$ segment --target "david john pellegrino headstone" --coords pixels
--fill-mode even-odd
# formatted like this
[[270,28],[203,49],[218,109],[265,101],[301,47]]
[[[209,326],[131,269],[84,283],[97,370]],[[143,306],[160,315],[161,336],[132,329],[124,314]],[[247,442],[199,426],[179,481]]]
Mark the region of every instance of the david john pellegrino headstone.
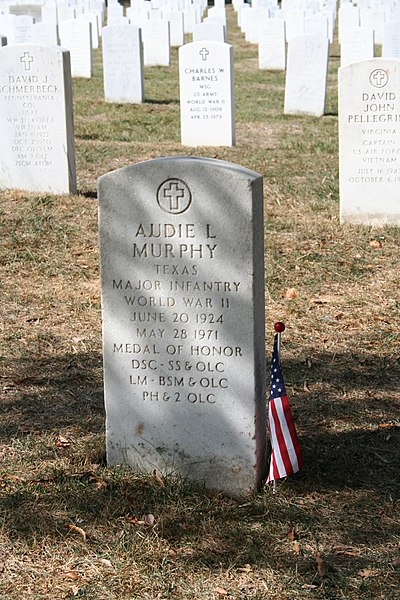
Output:
[[98,182],[103,324],[103,352],[105,388],[107,453],[109,465],[124,463],[144,472],[178,473],[213,489],[240,496],[260,485],[265,471],[265,397],[263,211],[262,176],[234,164],[207,158],[173,157],[152,160],[125,167],[101,177]]
[[400,174],[400,60],[377,58],[344,66],[339,69],[339,162],[340,184],[340,214],[341,222],[369,225],[400,224],[400,198],[399,194]]

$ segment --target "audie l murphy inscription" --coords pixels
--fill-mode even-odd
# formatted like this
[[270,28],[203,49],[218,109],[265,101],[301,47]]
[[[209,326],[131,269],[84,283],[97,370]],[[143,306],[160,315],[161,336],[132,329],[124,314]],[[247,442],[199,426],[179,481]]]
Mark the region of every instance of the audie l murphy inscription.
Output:
[[108,460],[110,464],[127,463],[141,470],[178,471],[211,487],[236,495],[245,493],[260,484],[265,466],[265,393],[262,178],[256,173],[222,161],[189,157],[149,160],[108,174],[99,179],[101,272],[103,311],[103,344]]

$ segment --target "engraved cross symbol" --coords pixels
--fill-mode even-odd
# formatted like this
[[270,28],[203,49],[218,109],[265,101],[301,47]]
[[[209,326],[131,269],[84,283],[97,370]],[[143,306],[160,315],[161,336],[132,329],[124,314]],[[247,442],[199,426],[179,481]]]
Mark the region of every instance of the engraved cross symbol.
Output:
[[373,75],[373,79],[375,84],[379,87],[382,85],[382,81],[386,78],[386,74],[381,70],[377,70]]
[[164,198],[168,198],[170,201],[170,211],[179,211],[179,200],[184,197],[185,193],[184,189],[179,187],[177,183],[171,181],[169,188],[164,190]]
[[198,53],[202,56],[202,60],[205,61],[207,60],[207,55],[208,57],[209,51],[205,48],[204,48]]
[[33,62],[34,58],[28,53],[30,52],[25,52],[23,56],[20,57],[20,61],[24,64],[25,70],[30,70],[31,66],[30,63]]

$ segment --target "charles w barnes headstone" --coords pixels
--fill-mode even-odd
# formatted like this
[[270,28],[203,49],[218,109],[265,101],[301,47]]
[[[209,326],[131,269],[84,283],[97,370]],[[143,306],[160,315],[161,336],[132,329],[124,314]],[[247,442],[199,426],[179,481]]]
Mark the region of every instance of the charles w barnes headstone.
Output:
[[262,176],[234,164],[207,158],[173,157],[152,160],[132,165],[102,176],[98,182],[103,324],[103,346],[108,464],[126,463],[141,471],[177,472],[206,486],[233,495],[242,495],[258,486],[263,478],[265,467],[265,370],[264,325],[263,209]]
[[0,188],[20,188],[36,192],[69,193],[76,193],[76,176],[71,75],[69,52],[58,47],[31,45],[11,45],[0,48],[0,127],[3,150],[0,157]]
[[367,225],[400,224],[400,198],[399,194],[400,174],[400,61],[396,59],[387,59],[377,58],[344,66],[339,69],[339,152],[340,214],[341,222],[359,223]]

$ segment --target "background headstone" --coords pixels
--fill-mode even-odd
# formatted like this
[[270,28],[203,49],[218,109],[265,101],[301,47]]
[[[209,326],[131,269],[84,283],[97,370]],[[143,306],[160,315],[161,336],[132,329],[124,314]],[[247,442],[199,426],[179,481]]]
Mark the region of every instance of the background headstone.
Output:
[[288,45],[287,69],[286,73],[284,107],[284,114],[306,114],[320,116],[324,114],[325,106],[327,80],[329,45],[328,37],[321,36],[311,36],[305,35],[291,38]]
[[61,48],[36,45],[11,45],[0,48],[0,127],[3,149],[0,159],[0,188],[20,188],[32,191],[58,193],[76,193],[76,179],[71,76],[70,72],[69,53]]
[[110,102],[129,103],[127,102],[139,103],[143,102],[144,96],[143,60],[140,28],[134,25],[117,25],[111,24],[103,29],[102,42],[105,102]]
[[232,146],[235,142],[235,118],[233,72],[233,46],[224,43],[205,40],[184,45],[179,50],[180,107],[181,123],[181,139],[183,144],[194,146]]
[[152,160],[123,168],[100,178],[98,186],[103,318],[103,346],[108,463],[112,465],[126,463],[143,471],[175,472],[204,483],[207,487],[235,495],[245,494],[260,484],[265,466],[265,391],[263,217],[262,176],[233,164],[206,158],[176,157]]
[[350,64],[339,69],[339,136],[340,210],[341,222],[347,222],[371,225],[382,225],[386,223],[400,225],[400,93],[400,61],[395,59],[376,59]]

